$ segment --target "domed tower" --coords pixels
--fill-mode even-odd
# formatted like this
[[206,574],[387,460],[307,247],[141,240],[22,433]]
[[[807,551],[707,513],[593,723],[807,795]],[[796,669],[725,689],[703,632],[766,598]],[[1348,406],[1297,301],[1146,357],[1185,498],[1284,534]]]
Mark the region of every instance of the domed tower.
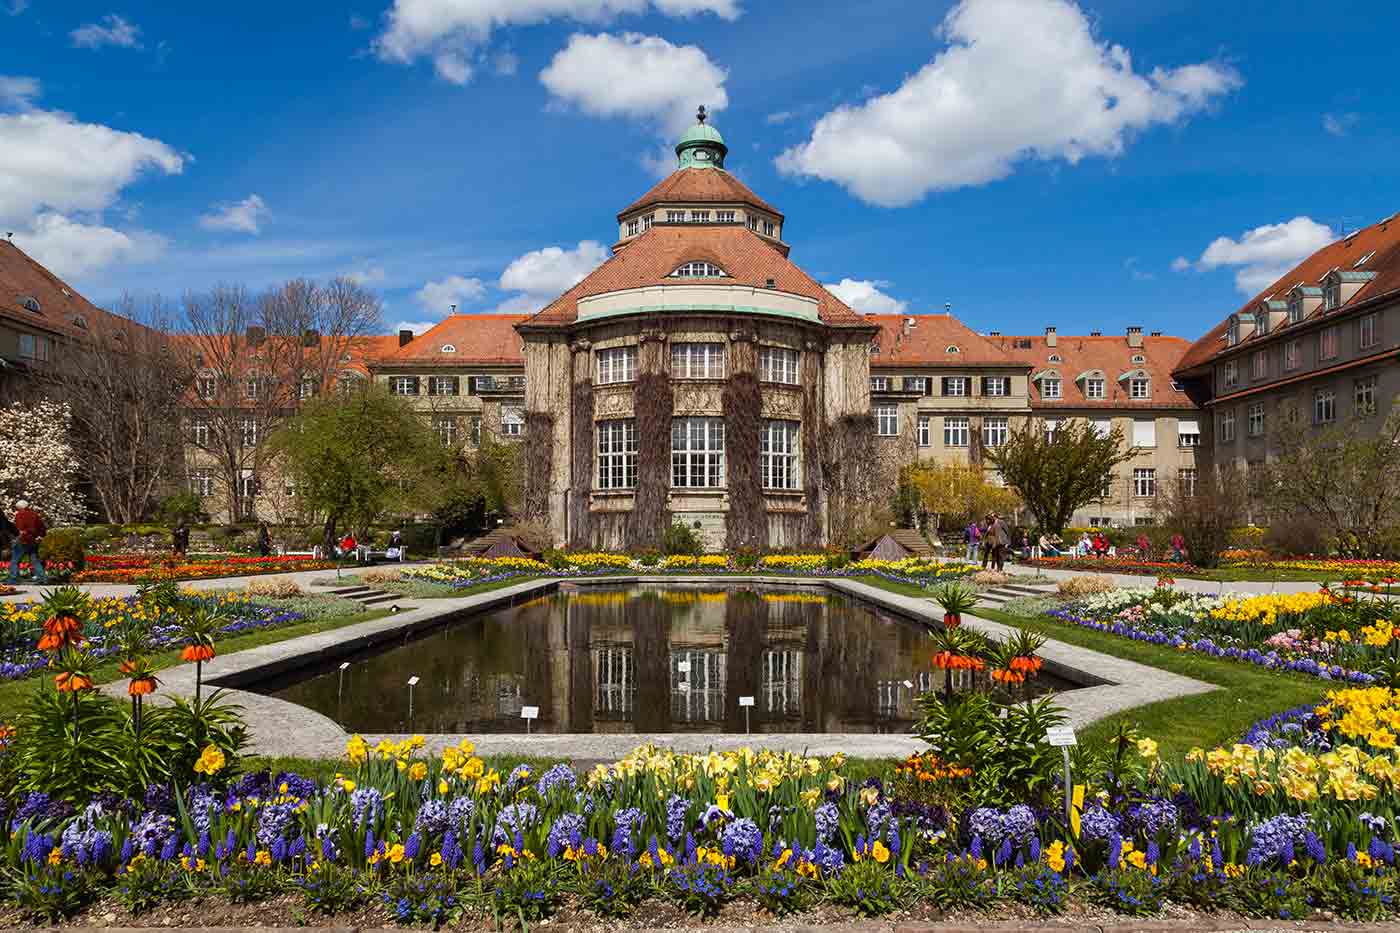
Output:
[[618,215],[619,237],[612,249],[616,252],[656,225],[712,225],[745,227],[787,254],[789,247],[782,241],[783,215],[725,169],[724,165],[728,149],[719,130],[709,122],[704,106],[698,110],[696,124],[687,129],[675,146],[679,167]]

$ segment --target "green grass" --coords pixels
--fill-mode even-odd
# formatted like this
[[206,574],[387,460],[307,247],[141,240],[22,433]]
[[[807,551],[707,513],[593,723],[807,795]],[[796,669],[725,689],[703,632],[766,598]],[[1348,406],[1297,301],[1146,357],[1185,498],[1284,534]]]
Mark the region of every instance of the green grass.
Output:
[[364,585],[401,595],[407,598],[437,599],[442,598],[461,598],[510,586],[540,578],[535,576],[522,576],[461,588],[455,588],[449,584],[406,577],[400,580],[377,583],[367,583],[357,575],[345,577],[338,581],[337,585]]

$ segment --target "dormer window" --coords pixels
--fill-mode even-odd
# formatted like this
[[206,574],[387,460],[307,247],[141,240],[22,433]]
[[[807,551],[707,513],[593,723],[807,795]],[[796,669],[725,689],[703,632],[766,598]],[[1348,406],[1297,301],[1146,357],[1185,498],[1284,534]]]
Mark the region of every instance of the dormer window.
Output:
[[1060,355],[1056,354],[1050,354],[1048,358],[1048,363],[1061,363],[1062,359]]
[[1145,364],[1146,360],[1145,356],[1141,354],[1132,355],[1131,361],[1133,365],[1141,365]]
[[1129,380],[1129,398],[1140,400],[1150,398],[1150,380],[1143,377],[1134,377]]
[[960,353],[960,348],[956,345],[950,345],[945,348],[945,353],[950,354],[956,354]]
[[1324,296],[1324,309],[1330,311],[1340,307],[1341,303],[1341,289],[1340,280],[1333,278],[1325,284],[1323,292]]
[[627,223],[626,234],[629,237],[637,236],[640,231],[640,219],[633,219]]
[[1289,298],[1288,305],[1288,322],[1291,324],[1298,324],[1302,319],[1302,299],[1300,293],[1295,293]]
[[35,297],[27,295],[22,295],[17,298],[18,305],[33,313],[41,313],[41,306],[39,302]]
[[685,278],[717,278],[726,277],[726,273],[719,266],[703,261],[692,261],[683,264],[672,273],[670,277]]
[[1269,318],[1267,310],[1259,310],[1255,316],[1255,331],[1258,336],[1267,335],[1269,331]]
[[1238,344],[1240,340],[1240,332],[1239,319],[1236,317],[1231,317],[1228,324],[1226,334],[1227,346],[1234,346]]
[[1084,388],[1084,394],[1087,399],[1096,400],[1101,400],[1105,398],[1105,379],[1101,377],[1090,377],[1085,379]]
[[446,354],[455,353],[456,349],[454,345],[450,344],[444,344],[441,348],[441,352]]

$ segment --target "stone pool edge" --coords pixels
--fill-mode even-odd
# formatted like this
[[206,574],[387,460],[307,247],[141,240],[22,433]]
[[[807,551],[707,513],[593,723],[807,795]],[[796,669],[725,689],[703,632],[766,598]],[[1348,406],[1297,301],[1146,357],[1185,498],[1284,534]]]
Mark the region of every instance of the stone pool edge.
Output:
[[[328,717],[308,707],[241,689],[285,672],[340,657],[469,615],[525,601],[554,591],[561,583],[583,586],[663,583],[672,586],[745,584],[824,587],[916,621],[942,624],[929,600],[904,596],[850,580],[777,576],[626,576],[540,578],[466,597],[440,600],[387,617],[245,650],[217,658],[205,665],[205,689],[222,688],[228,701],[241,706],[250,731],[249,753],[274,757],[335,758],[342,756],[349,734]],[[471,736],[480,754],[522,754],[583,760],[617,760],[640,744],[650,743],[685,753],[748,747],[826,755],[838,752],[857,757],[901,757],[923,750],[923,742],[910,735],[858,733],[790,733],[737,735],[705,733],[659,733],[601,734],[575,733],[550,735],[488,734]],[[1079,728],[1117,712],[1155,702],[1220,689],[1213,685],[1116,657],[1051,640],[1040,650],[1048,669],[1065,678],[1090,685],[1059,695],[1071,724]],[[163,697],[194,694],[194,668],[186,665],[162,672]],[[966,614],[964,625],[995,638],[1005,638],[1015,628]],[[438,751],[459,741],[459,735],[424,735],[428,750]],[[105,685],[107,692],[124,694],[124,683]],[[365,735],[372,742],[401,735]]]

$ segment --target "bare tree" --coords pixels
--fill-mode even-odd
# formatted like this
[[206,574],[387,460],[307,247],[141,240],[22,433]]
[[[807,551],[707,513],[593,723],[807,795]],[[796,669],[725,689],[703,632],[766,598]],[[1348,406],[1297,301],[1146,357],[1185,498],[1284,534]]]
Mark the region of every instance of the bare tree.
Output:
[[1248,503],[1248,481],[1236,466],[1227,463],[1217,466],[1208,466],[1187,475],[1166,481],[1154,503],[1161,524],[1182,537],[1189,562],[1200,567],[1215,567],[1219,562],[1221,553],[1228,545],[1230,531],[1242,523]]
[[181,474],[182,435],[177,413],[192,381],[184,355],[176,351],[171,331],[171,308],[157,295],[139,302],[128,295],[117,304],[114,315],[103,312],[77,320],[75,336],[40,375],[39,388],[46,396],[69,403],[74,441],[92,497],[109,521],[125,523],[137,522],[149,514],[159,494]]

